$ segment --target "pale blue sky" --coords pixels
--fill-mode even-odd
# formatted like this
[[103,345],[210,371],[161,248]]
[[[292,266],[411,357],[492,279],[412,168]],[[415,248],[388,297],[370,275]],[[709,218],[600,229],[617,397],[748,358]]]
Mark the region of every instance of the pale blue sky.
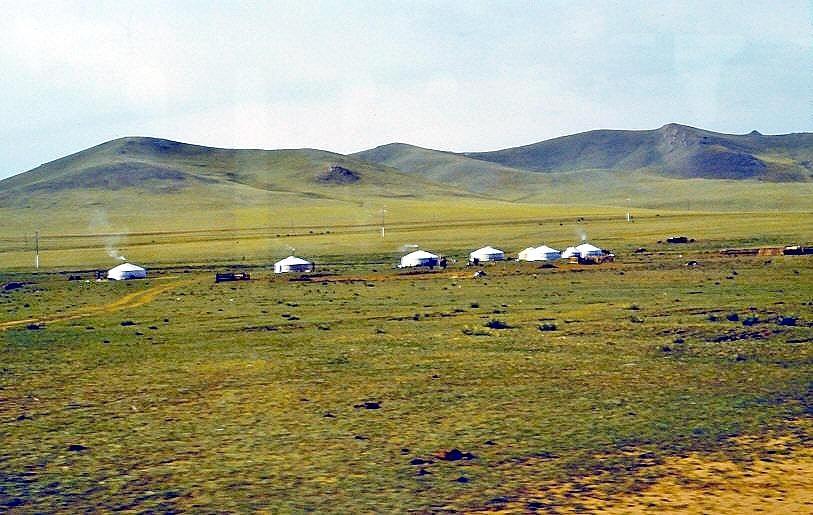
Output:
[[189,1],[41,2],[0,0],[0,178],[116,137],[144,134],[212,146],[255,148],[319,148],[346,153],[396,141],[455,151],[496,149],[597,128],[646,129],[677,122],[724,132],[744,133],[754,129],[770,134],[813,130],[813,36],[810,1],[518,1],[297,1],[285,2]]

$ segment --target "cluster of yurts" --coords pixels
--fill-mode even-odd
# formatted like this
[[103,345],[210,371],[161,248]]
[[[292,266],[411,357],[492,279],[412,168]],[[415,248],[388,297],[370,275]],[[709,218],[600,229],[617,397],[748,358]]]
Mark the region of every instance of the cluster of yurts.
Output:
[[[588,243],[584,243],[574,247],[569,247],[561,252],[548,246],[530,247],[523,250],[518,254],[518,260],[525,261],[549,261],[574,257],[586,258],[606,255],[605,251]],[[403,256],[400,260],[398,268],[412,267],[426,267],[445,266],[446,261],[444,257],[422,250],[417,250]],[[315,269],[314,263],[295,256],[291,256],[274,263],[274,273],[302,273],[311,272]],[[146,269],[130,263],[124,263],[108,271],[107,278],[115,280],[140,279],[146,278]],[[469,253],[469,263],[474,264],[493,261],[501,261],[506,259],[505,253],[501,250],[487,246]]]
[[[537,247],[530,247],[519,252],[517,259],[521,261],[551,261],[559,259],[569,259],[573,257],[587,258],[605,256],[605,251],[588,243],[583,243],[574,247],[568,247],[563,252],[544,245]],[[398,268],[417,267],[426,267],[445,266],[446,261],[444,257],[422,250],[417,250],[404,255],[400,260]],[[294,256],[290,256],[274,264],[274,273],[299,272],[310,272],[314,270],[314,263]],[[487,246],[474,251],[469,254],[469,264],[476,264],[493,261],[501,261],[506,259],[505,253],[501,250]]]
[[[587,243],[583,243],[577,246],[567,247],[563,252],[544,245],[537,247],[529,247],[519,252],[517,259],[521,261],[551,261],[561,259],[569,259],[573,257],[587,258],[592,257],[598,257],[606,255],[606,251]],[[433,267],[444,263],[444,258],[423,250],[417,250],[402,257],[399,264],[399,268],[424,266]],[[502,250],[487,246],[470,252],[468,263],[473,264],[494,261],[501,261],[507,258]]]

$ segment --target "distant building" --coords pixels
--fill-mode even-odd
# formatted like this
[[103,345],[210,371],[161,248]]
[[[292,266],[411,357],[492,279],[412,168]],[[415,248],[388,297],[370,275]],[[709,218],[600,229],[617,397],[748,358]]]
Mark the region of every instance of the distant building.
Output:
[[575,248],[579,257],[583,258],[592,257],[597,257],[602,256],[606,253],[603,250],[588,243],[583,243]]
[[543,245],[538,247],[530,247],[525,249],[518,254],[518,259],[524,261],[545,261],[556,260],[560,258],[562,253],[559,251],[547,246]]
[[424,266],[429,267],[439,266],[439,256],[422,250],[417,250],[402,257],[399,264],[399,268]]
[[123,263],[109,270],[107,274],[107,278],[113,280],[119,280],[142,279],[146,278],[146,269],[130,263]]
[[491,261],[500,261],[505,259],[504,251],[488,246],[486,246],[470,253],[469,260],[470,263],[477,263]]
[[279,261],[274,264],[274,273],[310,272],[314,270],[314,266],[312,262],[293,256],[288,257]]

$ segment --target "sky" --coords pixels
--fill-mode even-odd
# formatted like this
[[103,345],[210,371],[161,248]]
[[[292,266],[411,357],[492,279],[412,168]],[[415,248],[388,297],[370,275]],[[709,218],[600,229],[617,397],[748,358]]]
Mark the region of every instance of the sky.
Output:
[[0,179],[120,136],[152,136],[211,146],[238,148],[315,148],[348,153],[396,141],[451,151],[481,151],[515,146],[592,129],[651,129],[673,122],[729,133],[761,132],[769,134],[813,131],[813,33],[810,1],[557,1],[549,0],[455,1],[305,1],[32,1],[0,0]]

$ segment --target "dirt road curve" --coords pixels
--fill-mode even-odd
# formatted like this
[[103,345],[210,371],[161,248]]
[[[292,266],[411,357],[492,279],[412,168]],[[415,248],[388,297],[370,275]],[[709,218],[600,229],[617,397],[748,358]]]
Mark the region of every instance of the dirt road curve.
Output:
[[40,323],[45,324],[65,321],[77,319],[104,313],[110,313],[141,306],[153,301],[157,297],[162,294],[177,287],[190,283],[190,279],[189,280],[157,285],[142,291],[130,293],[108,304],[99,306],[89,306],[70,313],[51,317],[31,318],[9,321],[0,323],[0,331],[26,324]]

